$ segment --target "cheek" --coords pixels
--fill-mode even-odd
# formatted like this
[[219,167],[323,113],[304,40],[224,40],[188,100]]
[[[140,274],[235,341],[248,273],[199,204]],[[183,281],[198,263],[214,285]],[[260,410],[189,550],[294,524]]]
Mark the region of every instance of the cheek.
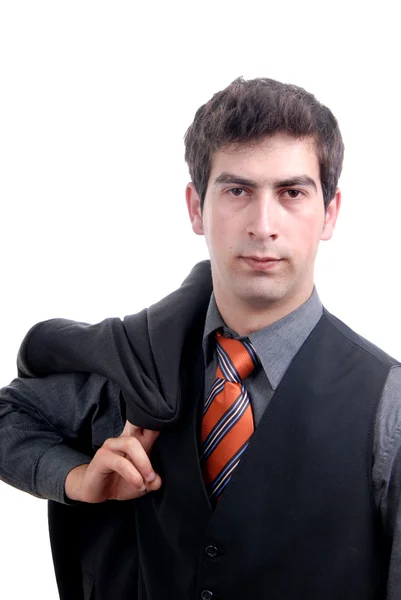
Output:
[[304,215],[300,215],[300,217],[297,221],[297,225],[299,229],[301,234],[305,239],[308,237],[313,245],[314,241],[319,239],[324,227],[324,216],[321,211],[311,210],[310,212],[306,212]]
[[303,231],[300,238],[300,243],[303,247],[305,256],[314,257],[316,254],[319,245],[321,230],[321,228],[316,226],[316,223],[310,223],[309,226],[310,227],[306,226]]
[[235,249],[240,238],[239,234],[233,226],[229,219],[222,220],[208,223],[207,231],[205,229],[205,236],[207,245],[210,253],[216,259],[225,257],[229,259],[231,255],[235,255]]
[[215,212],[213,215],[209,215],[207,222],[207,226],[210,238],[216,243],[224,242],[226,240],[233,240],[240,235],[241,229],[241,224],[237,221],[240,221],[232,215],[221,215]]
[[288,245],[301,258],[307,259],[315,255],[318,247],[321,233],[320,223],[317,223],[315,219],[303,219],[290,222],[292,223],[287,222],[287,226],[282,228],[281,233],[282,237]]

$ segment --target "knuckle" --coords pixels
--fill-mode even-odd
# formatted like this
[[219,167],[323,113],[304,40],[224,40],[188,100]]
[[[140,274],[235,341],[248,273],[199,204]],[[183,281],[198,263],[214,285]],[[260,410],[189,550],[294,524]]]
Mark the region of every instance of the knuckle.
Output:
[[130,436],[126,438],[126,442],[129,446],[133,448],[137,448],[139,443],[139,445],[140,445],[139,441],[134,437]]
[[96,456],[99,458],[101,458],[105,456],[108,452],[108,448],[103,445],[103,446],[98,449],[95,455]]
[[133,457],[137,458],[141,453],[142,447],[139,441],[135,438],[130,437],[126,439],[125,444],[125,449],[128,454],[132,457]]
[[111,447],[113,443],[115,438],[109,438],[107,439],[106,439],[101,448],[107,448]]
[[120,472],[126,470],[127,470],[128,466],[127,462],[129,462],[122,456],[117,456],[115,463],[115,468]]

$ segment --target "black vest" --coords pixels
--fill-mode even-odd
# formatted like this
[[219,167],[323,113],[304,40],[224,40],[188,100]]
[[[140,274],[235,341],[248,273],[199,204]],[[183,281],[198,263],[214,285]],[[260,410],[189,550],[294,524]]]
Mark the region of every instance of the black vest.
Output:
[[[230,600],[372,600],[384,599],[389,550],[374,502],[372,486],[372,455],[374,426],[377,407],[389,370],[395,361],[356,334],[326,311],[294,359],[274,395],[242,459],[215,510],[211,510],[203,484],[198,460],[199,412],[203,398],[203,370],[199,336],[195,336],[185,352],[186,360],[182,370],[183,409],[179,424],[159,437],[153,450],[152,462],[164,481],[161,490],[137,501],[123,503],[111,502],[96,506],[67,507],[50,503],[54,555],[62,599],[123,600],[209,599]],[[70,521],[68,533],[59,534],[66,514]],[[65,572],[72,557],[77,558],[75,571]],[[78,592],[81,568],[86,592]]]

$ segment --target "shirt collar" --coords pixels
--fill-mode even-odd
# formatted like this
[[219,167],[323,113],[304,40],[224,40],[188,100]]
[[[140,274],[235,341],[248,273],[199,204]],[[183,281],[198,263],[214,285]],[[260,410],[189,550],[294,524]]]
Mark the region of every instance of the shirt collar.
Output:
[[[312,294],[308,300],[295,310],[276,322],[252,334],[248,338],[254,346],[266,374],[273,389],[276,389],[289,365],[323,314],[323,307],[315,287]],[[206,367],[213,358],[215,347],[215,338],[214,333],[216,329],[221,328],[235,337],[241,339],[237,333],[229,329],[225,324],[218,309],[215,299],[214,293],[212,293],[210,300],[206,317],[203,339],[203,348]]]

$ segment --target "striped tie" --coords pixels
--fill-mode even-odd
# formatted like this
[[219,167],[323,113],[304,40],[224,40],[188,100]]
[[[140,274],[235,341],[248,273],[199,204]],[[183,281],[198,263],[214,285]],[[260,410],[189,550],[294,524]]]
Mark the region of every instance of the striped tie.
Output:
[[254,429],[253,415],[249,395],[242,382],[251,373],[258,362],[257,355],[250,341],[241,341],[223,337],[220,332],[216,332],[216,343],[218,362],[216,377],[204,407],[201,434],[201,463],[204,480],[212,504],[219,499],[230,479],[234,470],[239,463],[241,456],[246,449]]

